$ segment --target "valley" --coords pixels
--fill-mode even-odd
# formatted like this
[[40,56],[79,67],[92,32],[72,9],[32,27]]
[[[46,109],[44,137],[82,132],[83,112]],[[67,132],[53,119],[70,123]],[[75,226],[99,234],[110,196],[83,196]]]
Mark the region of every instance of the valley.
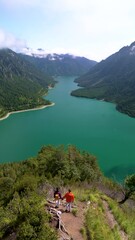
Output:
[[77,87],[74,81],[75,77],[56,77],[57,83],[54,88],[49,90],[49,94],[45,98],[56,104],[52,107],[41,109],[37,111],[33,111],[21,112],[16,114],[12,114],[6,119],[0,122],[0,147],[1,157],[0,159],[1,163],[6,162],[14,162],[23,160],[36,155],[40,148],[44,145],[51,144],[57,146],[63,144],[66,146],[72,144],[97,156],[98,162],[105,175],[117,180],[123,179],[126,175],[134,172],[135,165],[134,164],[135,153],[134,149],[135,135],[135,122],[134,118],[130,118],[127,116],[116,111],[114,104],[85,98],[77,98],[70,95],[70,92]]

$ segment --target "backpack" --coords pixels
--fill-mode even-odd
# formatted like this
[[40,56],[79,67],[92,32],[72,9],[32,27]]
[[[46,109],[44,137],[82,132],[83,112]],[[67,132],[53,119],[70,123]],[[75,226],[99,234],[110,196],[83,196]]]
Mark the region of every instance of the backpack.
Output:
[[56,193],[55,196],[55,200],[58,200],[60,198],[58,193]]

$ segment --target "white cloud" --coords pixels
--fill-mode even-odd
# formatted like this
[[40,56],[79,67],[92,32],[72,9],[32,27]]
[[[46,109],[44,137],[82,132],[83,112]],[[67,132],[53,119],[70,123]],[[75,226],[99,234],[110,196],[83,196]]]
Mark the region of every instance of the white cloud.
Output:
[[22,7],[33,7],[31,6],[40,7],[42,9],[50,9],[52,11],[75,11],[79,9],[81,10],[87,8],[87,5],[91,5],[90,1],[88,0],[53,0],[1,0],[1,4],[2,4],[7,7],[11,7],[15,8]]
[[[101,59],[106,57],[118,50],[125,45],[130,44],[134,39],[135,32],[134,25],[135,20],[134,18],[135,4],[134,0],[61,0],[0,0],[0,9],[4,8],[3,15],[5,16],[10,13],[10,17],[13,16],[9,25],[8,23],[8,19],[3,18],[4,26],[6,26],[5,22],[7,21],[7,28],[11,27],[12,30],[25,38],[30,43],[29,47],[36,48],[40,47],[46,49],[51,49],[63,52],[75,52],[80,52],[81,55],[89,56],[94,59]],[[25,45],[25,41],[16,38],[11,34],[5,34],[7,39],[3,41],[9,43],[6,45],[15,46]],[[2,20],[1,25],[2,27]]]
[[67,11],[76,12],[80,11],[81,12],[91,11],[91,13],[97,11],[98,8],[100,11],[101,12],[105,12],[108,7],[112,9],[112,13],[114,10],[119,11],[123,11],[123,9],[126,5],[127,10],[128,9],[133,6],[135,6],[134,0],[108,0],[82,0],[2,0],[0,1],[1,3],[0,4],[4,5],[7,7],[12,7],[16,8],[20,7],[38,7],[42,9],[46,10],[50,9],[51,11],[60,12]]
[[17,52],[21,50],[24,47],[26,47],[26,43],[25,40],[21,40],[21,39],[15,37],[13,34],[6,32],[2,29],[0,29],[0,48],[8,48],[12,49],[12,50]]
[[40,0],[39,1],[37,0],[1,0],[1,4],[6,7],[10,9],[14,9],[18,8],[27,7],[37,6],[40,2]]

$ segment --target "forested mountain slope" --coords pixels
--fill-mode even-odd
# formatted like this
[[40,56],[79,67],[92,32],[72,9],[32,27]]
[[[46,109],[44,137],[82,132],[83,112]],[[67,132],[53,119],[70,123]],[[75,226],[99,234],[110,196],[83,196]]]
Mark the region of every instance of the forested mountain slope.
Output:
[[0,52],[0,117],[4,116],[7,112],[32,108],[39,106],[44,105],[47,103],[42,97],[43,94],[47,91],[48,85],[54,84],[54,80],[50,77],[46,75],[41,72],[34,66],[30,63],[23,59],[17,54],[11,50],[9,49],[1,49]]
[[[120,201],[122,197],[120,193],[121,189],[124,191],[121,186],[104,177],[97,163],[96,157],[87,152],[78,150],[75,146],[69,145],[67,149],[65,150],[64,146],[55,147],[50,145],[48,146],[43,146],[38,155],[25,161],[5,164],[0,164],[0,239],[3,240],[38,240],[53,240],[66,239],[64,238],[60,238],[58,229],[59,223],[56,222],[56,213],[55,216],[55,220],[50,213],[50,207],[48,206],[49,200],[54,201],[54,190],[58,187],[63,195],[70,187],[75,196],[75,203],[76,208],[72,208],[72,213],[63,213],[61,205],[59,209],[64,218],[63,221],[67,216],[71,222],[70,226],[65,226],[74,239],[81,239],[76,237],[76,231],[82,234],[82,239],[88,239],[97,240],[101,239],[120,240],[122,239],[127,240],[127,239],[134,240],[135,234],[135,214],[134,201],[130,204],[126,202],[121,205],[118,204],[117,199],[118,196]],[[130,176],[126,186],[126,187],[135,193],[135,175],[132,175],[132,182]],[[79,220],[76,216],[82,219],[82,225],[75,226]],[[113,215],[115,219],[115,224],[111,224]],[[53,224],[54,219],[56,228],[55,228]],[[63,205],[63,210],[65,210],[65,205]],[[124,234],[125,238],[120,237]],[[54,211],[56,211],[54,202]],[[79,215],[78,213],[83,213],[83,215]]]
[[24,58],[32,63],[41,70],[46,73],[52,76],[79,76],[86,73],[91,68],[95,65],[96,65],[97,62],[83,57],[79,57],[68,54],[47,54],[45,57],[43,54],[42,58],[40,55],[27,56],[29,55],[22,55]]
[[24,239],[53,240],[58,239],[56,234],[49,226],[50,216],[45,211],[44,207],[47,191],[51,190],[53,185],[55,188],[57,183],[62,186],[72,182],[74,183],[79,181],[80,183],[84,181],[92,182],[102,178],[102,174],[97,164],[95,157],[85,152],[83,154],[73,146],[68,147],[67,151],[65,151],[63,146],[58,147],[48,146],[43,146],[37,156],[37,157],[18,163],[1,164],[0,171],[0,234],[0,239],[4,239],[12,233],[14,233],[16,237],[15,239],[26,240]]
[[102,61],[95,66],[86,74],[76,80],[82,88],[72,92],[72,95],[85,97],[92,98],[103,99],[111,102],[116,103],[116,108],[120,111],[129,115],[130,116],[135,117],[135,41],[129,46],[124,47],[117,52],[106,59]]

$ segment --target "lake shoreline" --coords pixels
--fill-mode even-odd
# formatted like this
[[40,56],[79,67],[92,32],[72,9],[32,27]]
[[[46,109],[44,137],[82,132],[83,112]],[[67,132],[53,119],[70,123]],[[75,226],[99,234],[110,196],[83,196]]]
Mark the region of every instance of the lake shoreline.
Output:
[[11,112],[7,113],[4,117],[0,118],[0,121],[7,119],[11,114],[19,113],[23,112],[32,111],[44,109],[44,108],[53,106],[56,104],[54,103],[50,103],[52,104],[42,106],[37,108],[28,109],[16,111]]

